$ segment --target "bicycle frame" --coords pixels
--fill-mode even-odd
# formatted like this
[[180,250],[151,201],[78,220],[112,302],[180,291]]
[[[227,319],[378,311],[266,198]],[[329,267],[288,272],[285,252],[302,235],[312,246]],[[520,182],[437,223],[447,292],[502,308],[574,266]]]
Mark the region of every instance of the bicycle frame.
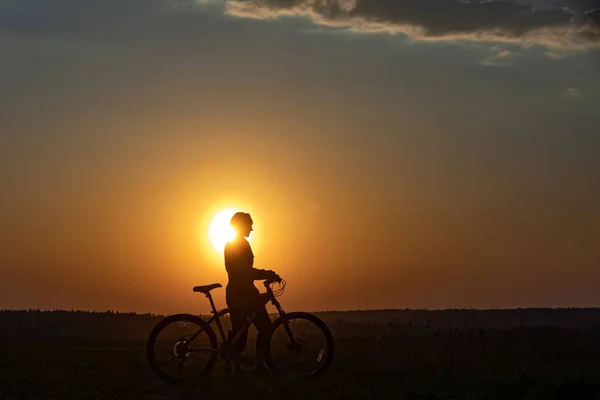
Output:
[[[244,361],[238,345],[247,332],[251,324],[263,317],[264,308],[270,301],[280,314],[274,319],[267,317],[271,326],[260,326],[257,344],[261,343],[262,359],[257,351],[257,361],[263,361],[265,367],[275,374],[282,373],[288,363],[278,361],[282,357],[290,356],[296,361],[311,361],[312,356],[305,357],[305,351],[309,350],[308,343],[292,333],[297,321],[300,337],[305,333],[304,327],[310,325],[317,329],[318,338],[312,333],[305,338],[312,341],[313,335],[321,344],[314,371],[308,373],[302,372],[303,376],[313,378],[320,377],[330,365],[335,347],[333,336],[325,323],[313,314],[305,312],[295,312],[285,313],[276,298],[285,292],[286,281],[280,280],[280,287],[270,288],[274,281],[265,279],[264,284],[266,291],[257,295],[253,300],[235,309],[245,320],[239,322],[241,326],[236,326],[237,333],[232,337],[231,330],[227,336],[219,318],[231,313],[231,308],[217,309],[209,291],[222,285],[216,284],[194,287],[194,291],[203,293],[209,300],[212,316],[183,313],[167,316],[155,325],[150,333],[146,346],[146,355],[152,369],[162,380],[172,384],[180,384],[191,378],[172,374],[161,366],[160,359],[170,353],[173,362],[179,360],[179,373],[193,352],[197,352],[201,361],[205,361],[206,365],[198,372],[203,376],[209,376],[219,359],[224,359],[225,372],[232,372],[238,373]],[[171,326],[175,329],[175,336],[159,337],[161,333]],[[203,331],[209,341],[204,340],[193,343]],[[184,328],[188,328],[196,325],[195,332],[184,332]],[[157,345],[166,346],[169,351],[157,350]],[[216,322],[219,332],[212,326],[212,322]],[[222,343],[217,339],[220,333]]]
[[[218,311],[217,310],[211,294],[208,291],[205,295],[208,299],[212,309],[211,313],[213,316],[206,322],[210,325],[214,321],[217,326],[223,342],[228,341],[223,328],[223,327],[219,318],[228,314],[232,311],[227,307]],[[264,284],[266,292],[260,294],[260,299],[256,301],[257,307],[260,305],[263,306],[270,302],[275,306],[280,316],[283,317],[285,313],[279,302],[276,298],[269,284],[273,282],[265,281]],[[247,331],[256,318],[256,313],[253,312],[248,318],[231,342],[232,345],[238,342],[245,331]],[[293,334],[286,323],[284,324],[286,330],[292,341],[293,341]],[[197,336],[201,334],[203,330],[201,329],[189,339],[190,342],[194,340]]]

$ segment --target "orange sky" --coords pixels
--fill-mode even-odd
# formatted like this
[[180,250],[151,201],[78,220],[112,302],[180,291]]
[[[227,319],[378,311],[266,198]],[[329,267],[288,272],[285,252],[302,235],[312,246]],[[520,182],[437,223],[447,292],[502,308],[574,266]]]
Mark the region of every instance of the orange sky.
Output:
[[[566,306],[594,306],[600,304],[600,215],[598,109],[600,90],[593,43],[581,43],[578,50],[554,48],[550,39],[531,49],[512,39],[466,37],[458,44],[445,37],[408,40],[406,36],[335,30],[326,22],[292,18],[269,20],[224,12],[215,5],[165,10],[155,1],[128,6],[108,0],[99,7],[106,12],[88,14],[73,4],[58,11],[37,7],[10,8],[0,46],[6,55],[0,68],[0,178],[0,308],[64,308],[153,312],[206,312],[206,299],[190,290],[195,285],[227,282],[222,260],[208,243],[208,224],[220,209],[234,207],[250,212],[255,220],[254,247],[256,267],[277,270],[289,283],[282,302],[286,309],[322,310],[341,309]],[[27,24],[44,14],[48,25]],[[224,289],[215,291],[218,304],[224,305]],[[103,18],[113,18],[108,32]]]

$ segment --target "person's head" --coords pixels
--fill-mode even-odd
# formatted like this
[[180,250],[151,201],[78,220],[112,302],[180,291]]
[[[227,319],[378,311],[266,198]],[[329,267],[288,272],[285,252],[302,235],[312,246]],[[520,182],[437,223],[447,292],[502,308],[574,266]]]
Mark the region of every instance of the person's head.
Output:
[[253,221],[249,213],[241,212],[236,212],[232,217],[230,221],[230,225],[235,231],[238,236],[244,237],[248,237],[253,230],[252,225],[253,225]]

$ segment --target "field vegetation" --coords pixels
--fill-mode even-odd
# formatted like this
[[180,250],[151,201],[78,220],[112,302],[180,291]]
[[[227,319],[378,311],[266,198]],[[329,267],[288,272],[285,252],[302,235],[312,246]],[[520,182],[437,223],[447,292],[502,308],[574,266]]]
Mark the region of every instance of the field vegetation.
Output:
[[[223,371],[221,361],[209,381],[199,380],[183,387],[174,387],[160,381],[152,373],[145,358],[145,341],[150,330],[163,316],[158,315],[108,312],[13,310],[0,311],[0,399],[251,399],[590,399],[600,399],[600,309],[518,309],[514,310],[400,310],[325,312],[316,314],[330,326],[336,340],[336,355],[331,369],[320,379],[313,381],[246,378],[239,381]],[[254,340],[250,338],[247,363],[251,363]]]

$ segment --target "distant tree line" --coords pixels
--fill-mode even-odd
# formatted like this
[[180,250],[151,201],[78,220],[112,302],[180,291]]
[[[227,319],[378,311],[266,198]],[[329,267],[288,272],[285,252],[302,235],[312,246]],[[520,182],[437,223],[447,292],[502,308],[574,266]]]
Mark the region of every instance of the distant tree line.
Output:
[[46,311],[30,309],[28,310],[0,310],[0,340],[74,340],[79,341],[102,340],[140,340],[147,336],[152,326],[164,317],[154,314],[138,314],[131,312],[118,312],[110,310],[101,312],[93,311],[65,310],[56,310]]
[[[569,329],[600,329],[600,308],[566,308],[562,309],[540,308],[497,310],[403,310],[341,311],[316,312],[330,327],[336,337],[353,337],[374,338],[394,332],[414,334],[443,330],[479,331],[491,329],[498,330],[521,328],[555,327]],[[0,311],[0,342],[17,340],[96,341],[145,341],[152,327],[162,319],[163,315],[149,313],[139,314],[133,312],[64,310],[4,310]],[[222,320],[227,331],[230,321],[226,318]]]

